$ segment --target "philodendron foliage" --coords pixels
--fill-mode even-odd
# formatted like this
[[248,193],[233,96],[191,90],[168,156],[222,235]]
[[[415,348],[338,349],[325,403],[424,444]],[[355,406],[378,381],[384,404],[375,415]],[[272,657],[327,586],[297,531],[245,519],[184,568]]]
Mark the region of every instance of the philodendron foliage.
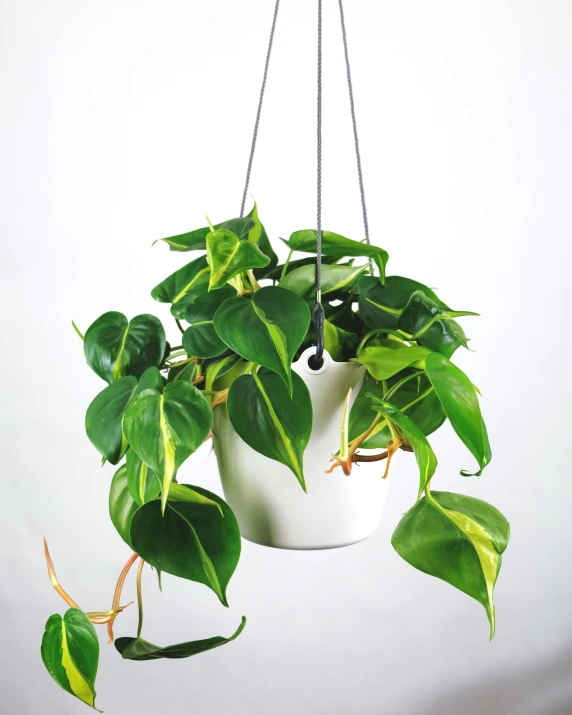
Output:
[[[290,367],[303,350],[316,343],[311,317],[315,301],[316,230],[296,231],[286,242],[290,253],[280,266],[255,206],[248,216],[161,240],[173,251],[192,254],[191,260],[151,290],[153,299],[171,306],[170,332],[181,331],[177,347],[168,342],[164,325],[148,313],[129,318],[113,310],[98,317],[82,336],[86,362],[105,383],[86,410],[86,434],[105,461],[118,468],[110,480],[109,512],[118,534],[132,552],[118,579],[110,610],[85,613],[60,586],[46,543],[45,551],[51,583],[71,608],[48,618],[40,652],[49,673],[65,690],[94,708],[99,645],[93,624],[106,624],[110,642],[114,641],[113,624],[125,607],[120,604],[122,587],[131,567],[138,563],[136,582],[139,617],[137,636],[118,638],[114,645],[124,659],[184,658],[226,644],[238,636],[246,624],[243,618],[234,635],[159,646],[142,639],[142,573],[145,562],[160,576],[165,573],[205,585],[227,607],[227,588],[240,556],[241,541],[237,522],[229,506],[218,495],[178,480],[180,467],[211,436],[213,410],[226,410],[237,433],[252,449],[288,467],[304,491],[304,452],[312,432],[312,403],[306,384]],[[456,318],[476,314],[451,309],[428,286],[406,277],[386,275],[387,254],[383,249],[324,231],[322,278],[325,347],[334,361],[351,361],[365,367],[363,385],[353,401],[346,402],[338,454],[324,454],[324,473],[340,469],[352,479],[360,479],[351,469],[357,461],[380,461],[379,479],[384,478],[396,452],[412,452],[420,475],[414,503],[397,526],[392,539],[395,550],[415,568],[442,579],[479,601],[487,611],[491,638],[495,629],[493,591],[509,536],[509,522],[492,506],[475,498],[430,489],[438,461],[427,438],[447,420],[468,450],[462,476],[480,475],[492,458],[476,387],[451,359],[469,340]]]

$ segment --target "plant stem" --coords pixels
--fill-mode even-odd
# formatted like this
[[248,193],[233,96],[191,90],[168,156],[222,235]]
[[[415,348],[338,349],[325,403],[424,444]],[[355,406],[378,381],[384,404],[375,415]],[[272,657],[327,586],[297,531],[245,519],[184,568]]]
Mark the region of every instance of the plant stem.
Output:
[[179,319],[175,318],[175,321],[181,333],[184,333],[185,331],[185,330],[181,323]]
[[72,325],[74,330],[83,342],[84,339],[84,336],[80,331],[74,321],[72,319]]
[[423,372],[417,372],[403,378],[389,389],[384,395],[383,398],[384,401],[388,401],[390,397],[394,395],[397,390],[401,388],[407,382],[414,378],[418,378]]
[[138,567],[136,579],[137,594],[138,612],[138,622],[137,639],[141,636],[143,621],[143,612],[142,589],[142,571],[145,564],[145,560],[141,559]]
[[113,624],[119,608],[119,603],[123,586],[129,571],[137,559],[139,554],[133,553],[125,565],[118,579],[113,598],[111,610],[115,612],[115,615],[107,622],[107,629],[109,637],[109,644],[114,642]]
[[169,353],[169,357],[170,356],[172,352],[177,350],[181,350],[183,349],[183,345],[180,345],[176,346],[172,346],[171,348],[171,352]]
[[261,287],[256,278],[252,269],[249,269],[247,272],[248,278],[251,284],[252,288],[254,292],[258,291]]
[[359,353],[363,348],[369,339],[379,334],[386,335],[392,335],[399,338],[402,342],[408,340],[407,334],[402,331],[396,331],[391,329],[387,329],[379,328],[371,331],[366,334],[359,344],[355,353]]
[[288,268],[294,251],[291,249],[284,265],[280,276],[280,282],[283,280],[286,274]]

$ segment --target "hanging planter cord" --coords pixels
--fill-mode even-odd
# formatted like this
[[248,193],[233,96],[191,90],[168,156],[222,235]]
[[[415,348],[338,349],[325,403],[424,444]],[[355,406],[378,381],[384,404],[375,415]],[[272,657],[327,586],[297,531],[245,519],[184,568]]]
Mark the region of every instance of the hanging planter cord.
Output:
[[[316,336],[316,351],[313,362],[316,368],[321,366],[324,349],[324,311],[321,300],[322,264],[322,228],[321,224],[322,204],[322,0],[318,0],[317,61],[317,215],[316,280],[316,304],[313,311],[313,319]],[[370,244],[369,230],[359,142],[347,39],[343,0],[338,0],[345,60],[348,89],[352,122],[365,237],[366,243]],[[259,99],[240,212],[240,218],[244,216],[245,205],[248,192],[262,109],[280,1],[276,0]]]

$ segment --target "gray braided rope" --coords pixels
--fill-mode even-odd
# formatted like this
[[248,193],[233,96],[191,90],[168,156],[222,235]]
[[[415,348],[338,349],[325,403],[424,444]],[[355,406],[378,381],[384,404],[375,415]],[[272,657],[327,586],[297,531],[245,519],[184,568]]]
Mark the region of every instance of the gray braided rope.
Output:
[[276,24],[280,0],[276,0],[271,30],[267,52],[264,71],[256,117],[246,177],[240,212],[240,217],[243,217],[248,190],[256,145],[264,96],[268,73],[270,59],[273,43]]
[[366,203],[361,161],[359,143],[354,100],[347,40],[343,4],[343,0],[338,0],[344,49],[347,79],[350,103],[352,121],[359,183],[360,192],[364,227],[366,242],[370,244],[369,230]]
[[318,36],[317,59],[317,251],[316,276],[317,304],[321,304],[321,267],[322,235],[321,216],[322,218],[322,0],[318,0]]

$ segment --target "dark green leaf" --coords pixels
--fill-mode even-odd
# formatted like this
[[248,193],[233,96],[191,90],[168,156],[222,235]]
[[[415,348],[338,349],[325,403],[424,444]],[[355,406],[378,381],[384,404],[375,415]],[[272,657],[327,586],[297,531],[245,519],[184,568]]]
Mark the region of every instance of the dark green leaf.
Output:
[[254,450],[289,467],[295,475],[305,491],[306,489],[303,472],[303,454],[310,438],[312,427],[312,407],[310,395],[304,382],[296,373],[292,373],[293,394],[291,398],[281,377],[267,370],[261,369],[256,373],[241,376],[232,383],[227,398],[227,407],[230,420],[238,435]]
[[411,296],[399,319],[398,324],[399,329],[409,334],[421,345],[431,350],[450,357],[461,344],[466,347],[467,339],[461,327],[453,318],[454,316],[469,315],[476,315],[476,313],[444,311],[432,300],[421,291],[416,291]]
[[[211,228],[208,226],[192,231],[156,241],[154,243],[161,241],[168,244],[171,251],[184,252],[199,250],[206,250],[206,237],[211,232]],[[240,238],[244,238],[255,226],[255,222],[249,218],[238,218],[229,220],[214,226],[215,229],[227,229],[232,231],[237,234]]]
[[187,363],[181,366],[176,365],[169,370],[168,377],[168,383],[179,380],[192,384],[195,380],[198,374],[198,365],[196,359],[191,362]]
[[212,412],[209,404],[202,393],[190,384],[179,380],[168,384],[162,394],[152,389],[144,390],[131,404],[124,415],[124,430],[131,447],[159,478],[162,484],[162,506],[164,510],[169,486],[179,467],[205,440],[211,428]]
[[137,379],[132,376],[122,378],[106,387],[96,396],[87,409],[85,421],[85,427],[88,438],[100,453],[112,464],[117,464],[123,457],[128,445],[123,433],[122,422],[124,414],[137,388]]
[[250,299],[246,296],[229,299],[222,304],[215,314],[214,323],[217,334],[231,349],[249,361],[259,364],[277,373],[283,378],[291,393],[292,389],[291,372],[291,363],[306,334],[310,320],[310,311],[305,301],[291,292],[279,287],[265,287],[254,293]]
[[124,659],[142,661],[162,658],[173,659],[186,658],[212,649],[228,643],[237,638],[247,624],[244,616],[240,625],[234,634],[228,638],[218,636],[206,639],[182,643],[165,647],[156,646],[140,638],[129,638],[125,637],[116,639],[115,646]]
[[152,290],[151,296],[159,302],[172,304],[171,313],[176,317],[181,319],[184,315],[186,307],[198,297],[207,291],[210,277],[210,268],[205,256],[201,256],[173,273]]
[[131,526],[131,538],[134,550],[147,562],[164,572],[204,584],[214,591],[224,605],[228,605],[226,599],[226,588],[239,560],[241,543],[239,529],[230,507],[218,496],[198,487],[189,487],[196,492],[219,504],[224,516],[214,506],[185,502],[167,502],[164,516],[161,516],[161,506],[159,501],[150,502],[141,507],[133,518]]
[[[225,375],[241,361],[240,356],[233,353],[215,361],[209,363],[205,371],[205,392],[211,392],[214,388],[214,382]],[[244,364],[247,365],[246,361]]]
[[344,330],[325,318],[324,323],[324,342],[325,350],[329,353],[333,360],[339,362],[346,361],[355,355],[356,346],[359,342],[358,336],[350,332]]
[[414,422],[404,413],[391,404],[378,399],[370,392],[373,409],[392,423],[406,443],[412,447],[419,467],[420,477],[418,499],[434,474],[437,466],[437,458],[424,434]]
[[[324,296],[330,293],[341,293],[349,291],[355,284],[368,266],[323,265],[322,270],[322,295]],[[280,287],[290,290],[308,301],[315,301],[316,291],[316,280],[315,265],[306,265],[288,273],[280,283]]]
[[127,478],[127,482],[129,493],[138,506],[142,505],[157,498],[161,490],[161,482],[157,475],[143,462],[133,449],[129,449],[126,456]]
[[263,254],[256,244],[246,241],[240,240],[236,234],[229,230],[215,230],[207,235],[207,257],[211,270],[209,290],[221,288],[235,276],[250,269],[266,267],[270,262],[270,258]]
[[127,465],[122,465],[115,473],[111,483],[109,499],[109,510],[111,520],[117,531],[123,540],[132,548],[129,533],[132,518],[139,506],[130,493],[128,483]]
[[400,556],[417,569],[443,580],[471,596],[483,605],[489,618],[491,639],[495,631],[495,613],[493,601],[493,591],[501,565],[501,555],[508,544],[510,529],[508,522],[496,508],[480,500],[447,492],[433,492],[430,497],[425,497],[404,516],[393,534],[392,543]]
[[190,323],[192,327],[188,327],[183,335],[182,342],[184,348],[188,354],[203,359],[215,357],[224,352],[228,348],[218,336],[215,330],[213,321],[215,312],[225,300],[236,295],[236,290],[229,285],[225,286],[217,290],[213,290],[198,298],[185,310],[185,320]]
[[[483,420],[475,387],[464,373],[445,357],[437,353],[431,353],[426,361],[426,373],[432,384],[444,410],[458,436],[471,452],[479,464],[479,471],[475,473],[478,477],[487,464],[491,461],[492,453],[485,424]],[[468,472],[462,471],[463,476],[474,476]]]
[[275,267],[278,263],[278,259],[272,247],[265,229],[259,218],[256,202],[248,215],[248,217],[254,221],[254,225],[248,233],[247,240],[258,246],[262,253],[270,259],[269,264],[263,268],[255,269],[254,273],[257,278],[265,277],[266,273]]
[[[303,266],[309,265],[316,266],[316,257],[311,256],[306,258],[293,260],[289,261],[285,271],[285,275]],[[268,267],[262,271],[264,275],[261,277],[274,280],[278,280],[281,278],[284,267],[285,264],[281,264],[270,270]],[[322,256],[322,265],[329,265],[337,263],[340,259],[338,256]]]
[[87,330],[84,341],[84,352],[88,365],[103,379],[111,383],[129,374],[139,378],[147,368],[153,366],[160,367],[165,351],[165,334],[161,322],[153,316],[145,314],[137,316],[128,323],[127,319],[123,314],[116,312],[108,312],[99,317]]
[[[327,231],[322,231],[322,255],[340,257],[363,256],[372,258],[378,267],[382,284],[385,278],[385,266],[389,257],[386,251],[376,246],[352,240],[335,233]],[[315,253],[317,249],[317,230],[303,230],[294,232],[289,239],[288,244],[292,250]]]
[[70,608],[62,618],[59,614],[52,615],[47,621],[41,647],[41,656],[46,668],[54,680],[65,690],[91,707],[95,709],[95,681],[98,667],[99,653],[99,644],[95,630],[85,613],[77,608]]
[[407,278],[396,276],[388,276],[383,287],[375,277],[364,276],[358,281],[359,301],[359,311],[362,318],[368,327],[372,329],[379,328],[397,329],[399,317],[406,306],[411,296],[415,291],[420,290],[438,306],[442,311],[449,311],[448,307],[438,298],[432,290],[422,284]]
[[[441,426],[446,418],[445,414],[433,388],[425,375],[419,373],[419,377],[406,382],[391,397],[391,402],[409,417],[425,435],[429,435]],[[388,381],[377,381],[367,374],[350,412],[349,429],[349,435],[350,441],[355,439],[365,432],[373,421],[375,414],[373,410],[371,393],[382,400],[387,391],[407,374],[407,371]],[[386,423],[382,422],[378,424],[368,439],[361,446],[368,449],[377,449],[386,447],[391,438],[391,434]]]

